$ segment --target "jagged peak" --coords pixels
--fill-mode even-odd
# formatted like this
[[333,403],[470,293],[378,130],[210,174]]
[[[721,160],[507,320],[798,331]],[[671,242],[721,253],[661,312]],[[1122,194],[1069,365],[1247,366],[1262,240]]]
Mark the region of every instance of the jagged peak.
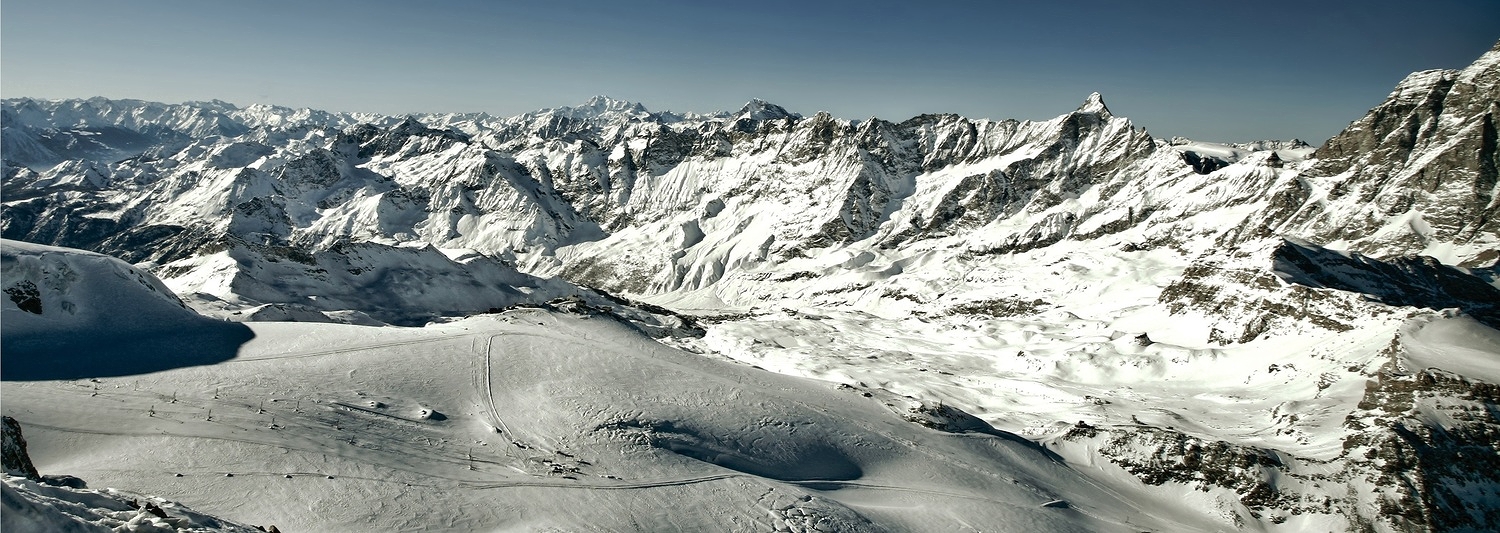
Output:
[[1110,112],[1103,100],[1102,95],[1098,92],[1093,92],[1086,98],[1084,102],[1076,111],[1083,113],[1097,113],[1105,116],[1109,116]]
[[1265,139],[1247,142],[1227,143],[1227,146],[1231,146],[1240,149],[1254,151],[1279,150],[1291,150],[1311,148],[1309,144],[1299,139],[1294,138],[1290,140]]
[[780,106],[758,98],[753,98],[743,106],[736,114],[737,118],[748,118],[754,120],[773,120],[785,118],[796,118],[801,116],[790,112]]
[[583,105],[579,106],[574,109],[589,109],[597,112],[620,111],[636,113],[646,113],[649,111],[640,103],[617,99],[603,95],[596,95],[587,100]]
[[545,108],[523,114],[516,118],[525,121],[537,119],[549,120],[553,117],[566,117],[573,120],[613,122],[619,120],[630,120],[651,116],[650,111],[639,103],[622,100],[603,95],[595,95],[580,105]]
[[[388,139],[403,139],[415,136],[428,136],[441,137],[460,142],[467,143],[472,141],[468,135],[456,130],[430,127],[413,115],[406,115],[397,122],[388,126],[371,123],[364,123],[354,126],[355,131],[361,131],[366,140],[380,135]],[[380,133],[383,129],[384,133]]]

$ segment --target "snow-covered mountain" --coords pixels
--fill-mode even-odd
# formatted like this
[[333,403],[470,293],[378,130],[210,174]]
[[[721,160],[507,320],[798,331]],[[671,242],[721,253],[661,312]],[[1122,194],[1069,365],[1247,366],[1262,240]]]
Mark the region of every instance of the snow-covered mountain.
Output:
[[952,115],[923,115],[899,122],[800,115],[758,99],[731,113],[661,113],[609,98],[506,118],[473,113],[387,117],[213,103],[5,100],[3,236],[117,255],[152,272],[196,309],[221,317],[407,324],[578,295],[577,303],[631,319],[675,347],[772,370],[958,406],[994,427],[1045,444],[1092,480],[1134,497],[1189,503],[1209,530],[1447,530],[1500,525],[1500,479],[1486,466],[1498,456],[1494,394],[1500,235],[1500,155],[1494,142],[1500,98],[1500,45],[1465,69],[1412,74],[1366,116],[1317,149],[1297,140],[1225,144],[1153,137],[1092,94],[1076,110],[1046,121],[974,120]]

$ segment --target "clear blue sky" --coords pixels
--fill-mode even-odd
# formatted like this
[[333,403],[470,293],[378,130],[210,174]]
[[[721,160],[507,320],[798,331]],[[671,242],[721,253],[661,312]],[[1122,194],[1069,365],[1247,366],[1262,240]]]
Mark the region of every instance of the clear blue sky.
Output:
[[500,115],[580,103],[596,93],[641,102],[651,109],[704,112],[736,108],[755,96],[808,115],[822,109],[840,117],[900,120],[926,112],[952,112],[975,118],[1045,119],[1070,111],[1092,91],[1102,92],[1111,109],[1160,136],[1180,135],[1219,141],[1298,137],[1320,143],[1376,104],[1410,71],[1465,66],[1500,40],[1500,3],[1495,0],[1359,1],[1059,1],[1055,2],[815,1],[400,1],[6,0],[0,7],[0,96],[134,98],[170,102],[207,99],[383,113],[485,111]]

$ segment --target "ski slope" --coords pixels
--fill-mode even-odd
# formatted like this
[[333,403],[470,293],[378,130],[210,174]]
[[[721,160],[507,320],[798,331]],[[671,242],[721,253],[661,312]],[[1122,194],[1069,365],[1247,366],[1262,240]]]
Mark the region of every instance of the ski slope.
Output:
[[991,428],[952,434],[905,419],[919,403],[881,392],[846,388],[703,358],[668,348],[609,318],[568,316],[537,310],[520,310],[415,329],[291,323],[251,323],[255,336],[229,361],[133,376],[6,383],[5,410],[24,423],[39,470],[74,474],[93,483],[190,502],[194,508],[245,523],[276,524],[286,531],[561,529],[660,530],[898,530],[1127,531],[1142,528],[1199,529],[1192,516],[1160,516],[1092,482],[1034,444]]
[[[1113,531],[1215,529],[1190,512],[1143,508],[1126,495],[1092,481],[1042,447],[948,407],[919,402],[885,392],[781,375],[749,366],[710,359],[666,347],[611,315],[574,315],[522,308],[413,329],[313,323],[248,323],[248,335],[220,336],[224,327],[177,306],[170,328],[145,328],[137,321],[108,321],[80,310],[131,309],[130,300],[150,297],[172,306],[153,279],[119,275],[136,271],[119,261],[58,247],[7,247],[6,278],[45,281],[62,264],[72,273],[45,293],[39,315],[7,305],[4,411],[22,422],[38,470],[79,476],[93,486],[181,501],[204,513],[247,524],[274,524],[286,531],[490,530]],[[237,344],[223,360],[193,359],[189,339],[204,335]],[[180,366],[132,366],[132,358],[167,361],[183,355]],[[37,339],[106,338],[111,342],[46,344]],[[12,338],[35,342],[11,350]],[[95,372],[100,361],[124,361]],[[71,301],[73,313],[53,304]]]

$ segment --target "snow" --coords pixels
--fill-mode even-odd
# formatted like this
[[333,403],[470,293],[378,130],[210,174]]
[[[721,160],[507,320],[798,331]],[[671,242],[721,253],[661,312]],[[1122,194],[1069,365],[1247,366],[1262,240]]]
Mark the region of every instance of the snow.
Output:
[[[609,98],[504,119],[470,114],[371,118],[361,131],[380,141],[359,146],[344,138],[355,117],[259,106],[176,109],[181,122],[227,116],[256,131],[199,139],[153,164],[58,167],[27,182],[113,188],[87,217],[176,226],[211,225],[212,250],[149,266],[204,315],[248,321],[434,324],[405,328],[299,323],[228,325],[194,317],[161,285],[120,263],[89,271],[144,280],[129,293],[79,289],[39,297],[43,316],[5,307],[5,408],[36,428],[39,464],[137,490],[159,491],[238,520],[284,524],[305,530],[424,529],[707,529],[838,528],[1199,531],[1336,529],[1364,516],[1370,485],[1319,486],[1316,479],[1360,474],[1346,446],[1362,431],[1347,423],[1394,352],[1405,370],[1433,368],[1486,382],[1497,379],[1495,332],[1467,318],[1381,304],[1311,282],[1337,268],[1314,264],[1299,276],[1273,254],[1281,240],[1365,222],[1321,247],[1374,257],[1423,251],[1451,264],[1485,257],[1491,238],[1456,241],[1441,210],[1364,202],[1357,171],[1317,178],[1310,146],[1295,140],[1230,144],[1154,139],[1109,112],[1096,92],[1077,111],[1045,122],[971,121],[951,115],[924,115],[902,124],[799,117],[758,99],[737,113],[673,116]],[[1247,507],[1237,489],[1196,480],[1148,485],[1115,460],[1153,456],[1152,436],[1264,453],[1283,464],[1233,470],[1302,500],[1332,499],[1344,506],[1301,514]],[[658,323],[652,340],[611,318],[645,311],[588,312],[602,297],[553,275],[699,316],[703,338]],[[17,113],[118,123],[162,107],[99,103],[104,112],[26,102]],[[44,287],[70,277],[31,265],[61,251],[22,250],[5,275]],[[89,301],[117,310],[145,301],[164,309],[161,320],[107,313],[74,318],[50,309]],[[81,326],[113,341],[82,344],[64,362],[38,363]],[[455,317],[572,294],[592,295],[549,308]],[[1397,91],[1419,93],[1451,73],[1417,76]],[[1440,161],[1431,150],[1413,159],[1419,166]],[[1187,153],[1213,160],[1192,169]]]
[[[1217,348],[1202,346],[1205,327],[1190,320],[1163,316],[1130,300],[1123,291],[1112,298],[1125,304],[1115,310],[1095,305],[1093,319],[1058,310],[1012,317],[956,316],[945,319],[892,319],[826,308],[800,308],[793,314],[773,313],[711,327],[703,349],[777,372],[874,387],[963,406],[996,427],[1035,438],[1047,438],[1064,429],[1055,423],[1083,420],[1095,424],[1128,424],[1134,416],[1147,423],[1163,424],[1207,438],[1266,444],[1310,457],[1337,457],[1342,434],[1340,408],[1357,403],[1363,389],[1319,390],[1314,383],[1322,374],[1348,375],[1348,365],[1366,366],[1380,347],[1363,339],[1394,332],[1390,325],[1333,338],[1271,340],[1240,346]],[[1265,414],[1290,401],[1294,403],[1301,422],[1292,427]],[[1132,340],[1144,332],[1155,342],[1142,348]]]
[[215,363],[232,357],[235,347],[252,335],[244,327],[205,319],[189,308],[154,276],[112,257],[81,251],[6,240],[0,242],[5,289],[11,303],[2,307],[0,322],[4,337],[3,365],[5,380],[77,379],[87,377],[126,375],[186,365]]
[[[159,498],[127,494],[109,488],[102,491],[46,485],[6,474],[0,487],[3,492],[3,510],[0,514],[0,528],[13,532],[90,533],[94,532],[141,533],[208,533],[212,532],[239,533],[257,532],[262,530],[229,522],[196,512],[178,503]],[[164,516],[159,516],[149,511],[146,504],[156,506]]]
[[1101,94],[1097,92],[1093,92],[1086,98],[1085,103],[1080,106],[1076,111],[1086,113],[1101,113],[1106,115],[1110,112],[1104,103]]
[[[28,311],[18,304],[3,307],[3,332],[7,339],[30,338],[68,331],[92,329],[130,333],[146,330],[171,329],[195,318],[175,295],[153,276],[109,256],[3,239],[0,243],[0,274],[5,281],[9,298],[15,303],[26,294],[35,299],[35,306]],[[131,313],[119,313],[123,309],[130,309]]]
[[1403,327],[1401,339],[1406,351],[1401,363],[1403,367],[1411,369],[1434,368],[1490,383],[1500,383],[1500,332],[1484,325],[1467,316],[1442,317],[1438,316],[1415,321]]
[[[43,471],[66,471],[98,483],[194,501],[194,507],[238,521],[277,524],[286,530],[560,528],[633,523],[636,530],[709,529],[727,524],[821,523],[836,530],[862,530],[883,525],[907,529],[952,529],[962,520],[1037,531],[1124,530],[1157,521],[1020,439],[1003,435],[945,434],[899,419],[882,400],[668,349],[616,323],[524,310],[416,329],[281,323],[252,323],[255,337],[224,363],[92,381],[47,381],[7,384],[5,407],[25,424],[34,456]],[[1054,499],[1070,502],[1067,510],[1043,507]]]
[[760,99],[753,99],[745,104],[736,115],[739,120],[750,120],[755,121],[776,120],[786,118],[796,118],[801,116],[790,112],[779,106]]
[[280,256],[274,251],[239,244],[215,254],[169,263],[163,269],[184,273],[167,279],[166,284],[184,294],[194,294],[196,300],[210,300],[199,308],[255,313],[263,309],[250,309],[273,303],[283,306],[280,312],[335,312],[361,308],[361,313],[386,323],[419,324],[440,315],[452,315],[510,306],[520,303],[539,303],[583,290],[564,282],[528,276],[488,256],[469,254],[453,259],[431,245],[395,246],[371,243],[351,243],[304,256]]

